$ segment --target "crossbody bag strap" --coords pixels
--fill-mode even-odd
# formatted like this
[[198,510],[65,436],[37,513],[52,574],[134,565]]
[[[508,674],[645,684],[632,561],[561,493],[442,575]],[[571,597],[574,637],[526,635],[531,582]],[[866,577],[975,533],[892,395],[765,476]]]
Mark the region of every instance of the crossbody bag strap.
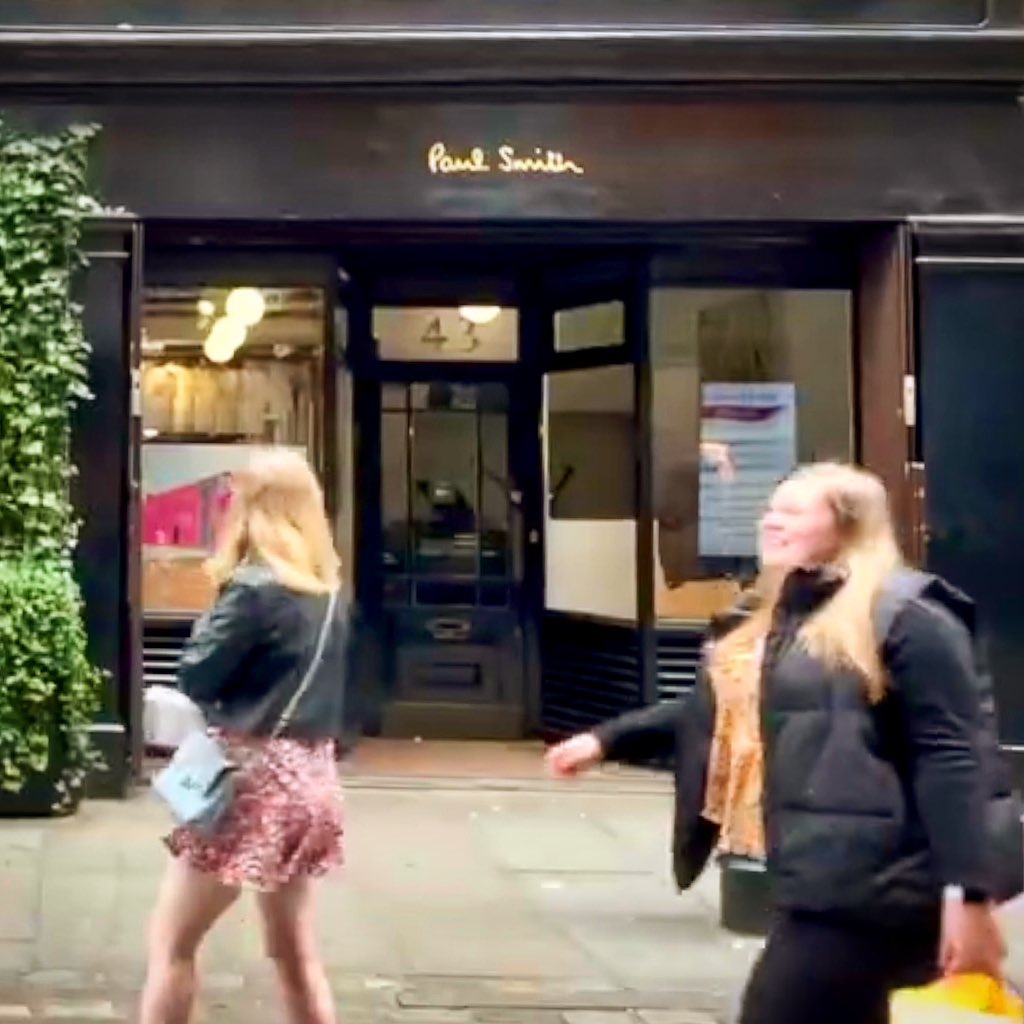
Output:
[[322,660],[327,640],[333,620],[339,592],[335,590],[330,593],[326,611],[312,659],[303,678],[288,704],[283,711],[269,738],[274,739],[278,738],[289,725],[299,703],[309,687]]

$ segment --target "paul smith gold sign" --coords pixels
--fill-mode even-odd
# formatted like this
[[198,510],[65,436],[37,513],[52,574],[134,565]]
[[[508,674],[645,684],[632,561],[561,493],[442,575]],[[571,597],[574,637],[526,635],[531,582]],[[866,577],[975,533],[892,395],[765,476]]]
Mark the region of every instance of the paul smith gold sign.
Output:
[[459,175],[465,176],[499,174],[535,176],[584,175],[585,169],[582,164],[568,157],[561,151],[536,147],[528,151],[517,150],[513,145],[503,144],[492,151],[483,147],[475,147],[463,151],[450,150],[444,142],[434,142],[427,151],[427,165],[431,174],[444,176]]

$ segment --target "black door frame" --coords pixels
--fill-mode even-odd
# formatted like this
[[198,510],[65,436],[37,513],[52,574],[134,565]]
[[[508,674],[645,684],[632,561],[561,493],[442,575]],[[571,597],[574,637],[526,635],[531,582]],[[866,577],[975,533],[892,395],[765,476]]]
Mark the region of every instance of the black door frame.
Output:
[[[445,381],[456,384],[500,383],[509,389],[508,454],[510,474],[522,498],[511,517],[510,536],[513,558],[522,560],[511,609],[516,613],[519,635],[521,694],[527,730],[531,727],[533,681],[532,634],[535,629],[531,613],[527,536],[532,527],[538,444],[534,425],[539,404],[540,378],[536,371],[535,333],[523,323],[527,305],[517,296],[516,304],[520,314],[520,352],[516,362],[476,362],[449,360],[392,360],[379,358],[372,322],[379,291],[374,273],[355,270],[339,298],[349,317],[348,346],[344,359],[353,376],[356,459],[354,490],[357,496],[355,538],[356,560],[356,594],[369,628],[374,664],[378,675],[384,674],[384,574],[380,559],[382,543],[381,413],[384,384]],[[451,280],[436,293],[420,291],[414,297],[386,304],[448,304]]]
[[[589,262],[576,260],[557,267],[534,279],[533,291],[537,325],[537,363],[534,369],[540,378],[538,424],[543,413],[543,384],[551,374],[618,366],[631,367],[633,380],[633,496],[636,519],[636,628],[639,640],[639,693],[642,703],[653,703],[657,698],[656,634],[653,613],[653,551],[651,414],[648,321],[650,250],[630,248],[613,258]],[[624,326],[622,345],[557,351],[555,341],[555,318],[560,311],[614,300],[623,302]],[[536,565],[530,613],[538,637],[546,609],[545,584],[545,516],[544,438],[537,452],[539,514],[536,521],[541,543],[535,545]],[[539,653],[531,679],[537,716],[532,725],[541,729],[542,667]]]

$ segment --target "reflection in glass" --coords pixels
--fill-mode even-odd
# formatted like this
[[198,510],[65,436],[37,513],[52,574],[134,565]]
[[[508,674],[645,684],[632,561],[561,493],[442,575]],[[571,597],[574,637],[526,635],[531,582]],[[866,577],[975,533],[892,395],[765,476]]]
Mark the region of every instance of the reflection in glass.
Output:
[[212,549],[219,520],[226,505],[230,474],[246,466],[253,450],[268,443],[293,446],[318,463],[322,447],[320,412],[325,305],[321,290],[306,288],[240,288],[146,287],[143,300],[141,384],[144,445],[142,455],[143,523],[143,606],[145,612],[198,613],[208,607],[214,595],[202,566]]
[[385,538],[385,573],[409,579],[408,589],[388,586],[389,604],[407,600],[419,605],[507,605],[510,570],[510,483],[508,463],[507,389],[503,385],[436,382],[393,385],[408,394],[408,406],[393,393],[389,409],[382,410],[383,491],[382,496]]
[[756,571],[756,524],[767,498],[778,482],[799,462],[827,458],[848,459],[853,456],[850,297],[845,291],[820,291],[660,288],[651,293],[650,320],[655,538],[655,609],[660,620],[704,620],[730,606],[742,582]]
[[418,574],[454,574],[475,575],[478,548],[476,432],[468,429],[462,413],[431,410],[413,412],[412,429],[413,457],[412,462],[414,567]]
[[621,301],[611,301],[561,310],[555,316],[554,348],[558,353],[590,348],[603,348],[623,345],[625,335],[625,307]]
[[503,577],[509,574],[508,553],[509,519],[510,515],[509,496],[510,483],[507,476],[508,452],[507,421],[505,415],[488,414],[480,416],[481,487],[481,575]]
[[634,372],[632,366],[614,366],[550,374],[547,379],[545,416],[547,503],[546,545],[546,608],[553,610],[580,612],[629,621],[636,619],[636,504],[634,428]]
[[381,402],[383,410],[393,410],[404,411],[408,401],[408,389],[405,385],[392,383],[383,383],[381,391]]
[[386,411],[382,414],[381,433],[381,445],[382,565],[386,573],[405,573],[408,569],[408,551],[410,538],[408,532],[408,424],[406,414]]
[[[336,538],[344,576],[351,581],[353,577],[355,530],[355,415],[352,376],[347,367],[341,366],[336,376],[335,398],[336,406],[336,443],[335,447],[336,473]],[[343,340],[343,332],[336,327],[335,340]]]

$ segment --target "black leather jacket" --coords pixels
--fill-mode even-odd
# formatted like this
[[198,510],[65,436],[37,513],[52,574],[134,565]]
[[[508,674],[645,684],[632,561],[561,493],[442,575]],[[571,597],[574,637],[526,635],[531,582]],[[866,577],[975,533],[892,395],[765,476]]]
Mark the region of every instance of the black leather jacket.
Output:
[[[178,668],[178,687],[204,712],[210,725],[241,735],[264,736],[271,733],[310,665],[327,608],[328,596],[298,593],[283,586],[268,568],[251,563],[241,566],[221,592],[212,609],[197,621]],[[356,630],[355,616],[345,601],[339,599],[320,663],[283,736],[311,740],[340,739],[346,730],[346,687],[352,675]]]

